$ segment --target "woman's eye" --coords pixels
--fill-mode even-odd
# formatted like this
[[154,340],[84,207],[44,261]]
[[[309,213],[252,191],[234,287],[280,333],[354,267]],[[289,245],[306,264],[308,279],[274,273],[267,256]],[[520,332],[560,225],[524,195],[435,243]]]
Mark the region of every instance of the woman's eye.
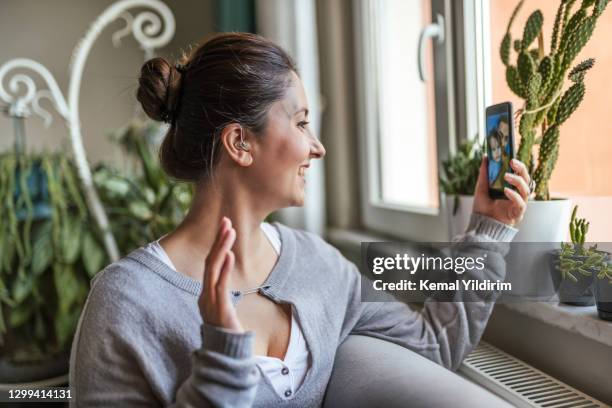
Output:
[[298,127],[302,128],[303,129],[311,122],[305,121],[303,121],[298,123]]

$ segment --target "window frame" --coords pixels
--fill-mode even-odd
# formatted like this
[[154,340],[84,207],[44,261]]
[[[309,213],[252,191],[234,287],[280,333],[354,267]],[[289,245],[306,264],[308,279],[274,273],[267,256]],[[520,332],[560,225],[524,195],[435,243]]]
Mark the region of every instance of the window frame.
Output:
[[455,64],[457,71],[458,84],[457,89],[457,114],[459,125],[459,141],[478,138],[481,143],[484,139],[486,118],[485,112],[486,107],[492,104],[492,90],[490,40],[489,32],[486,24],[490,24],[490,0],[463,0],[456,3],[455,19],[457,36],[457,48],[463,52],[457,52]]
[[[438,210],[433,210],[416,207],[396,206],[377,202],[380,189],[379,142],[379,133],[377,109],[375,104],[377,64],[373,60],[374,53],[371,38],[367,35],[373,28],[367,16],[371,15],[368,9],[371,0],[354,0],[354,23],[357,108],[360,167],[360,180],[362,223],[366,229],[416,241],[445,241],[449,239],[449,226],[444,195],[438,194],[440,204]],[[446,39],[443,46],[433,46],[434,74],[430,81],[434,81],[436,136],[438,171],[441,172],[441,163],[456,146],[456,128],[454,51],[453,12],[451,0],[431,0],[431,16],[439,14],[444,17]]]

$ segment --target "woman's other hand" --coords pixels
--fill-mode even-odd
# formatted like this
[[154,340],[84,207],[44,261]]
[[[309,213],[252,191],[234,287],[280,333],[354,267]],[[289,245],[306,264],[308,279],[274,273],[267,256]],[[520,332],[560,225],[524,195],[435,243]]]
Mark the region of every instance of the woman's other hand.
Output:
[[231,249],[236,239],[236,232],[233,228],[229,218],[223,217],[214,243],[206,259],[202,291],[199,300],[199,307],[204,321],[209,324],[239,332],[244,332],[231,300],[231,296],[228,286],[228,278],[234,267],[235,256]]
[[494,200],[489,196],[488,189],[487,158],[485,155],[481,164],[478,181],[476,185],[473,212],[488,216],[506,224],[513,226],[521,221],[524,215],[526,208],[526,204],[531,193],[529,187],[530,181],[530,177],[526,167],[523,163],[516,159],[510,160],[510,165],[515,174],[509,172],[504,175],[504,179],[510,184],[517,188],[517,192],[510,188],[504,188],[504,194],[509,200],[498,199]]

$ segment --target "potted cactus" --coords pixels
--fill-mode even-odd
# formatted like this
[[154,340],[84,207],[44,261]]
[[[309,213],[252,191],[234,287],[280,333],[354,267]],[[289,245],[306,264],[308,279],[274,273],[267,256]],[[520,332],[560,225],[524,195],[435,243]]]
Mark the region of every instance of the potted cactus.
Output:
[[561,249],[553,252],[553,262],[552,275],[554,286],[557,291],[560,302],[571,305],[580,306],[590,306],[594,304],[593,284],[596,276],[602,275],[607,276],[610,254],[597,248],[596,244],[589,246],[585,245],[587,232],[590,224],[583,218],[576,218],[578,206],[574,206],[569,226],[571,243],[561,243]]
[[[551,198],[549,182],[559,154],[559,144],[562,126],[577,109],[585,94],[585,76],[594,64],[593,58],[575,64],[575,59],[591,37],[599,18],[610,0],[561,0],[556,14],[548,50],[545,49],[543,31],[543,16],[540,10],[535,11],[528,17],[521,39],[513,39],[510,31],[513,23],[525,0],[521,0],[513,12],[500,48],[500,57],[506,68],[506,78],[509,89],[524,101],[523,107],[516,114],[521,116],[519,122],[520,143],[516,157],[526,164],[535,183],[535,201],[529,201],[527,212],[521,225],[516,241],[558,242],[564,240],[565,228],[558,220],[566,219],[571,209],[569,200]],[[534,152],[537,148],[537,158]]]
[[475,138],[474,140],[467,140],[460,144],[456,154],[443,161],[442,166],[443,173],[440,177],[440,183],[441,189],[445,196],[444,202],[446,206],[450,232],[450,238],[466,230],[473,207],[473,196],[476,183],[483,154],[483,148]]

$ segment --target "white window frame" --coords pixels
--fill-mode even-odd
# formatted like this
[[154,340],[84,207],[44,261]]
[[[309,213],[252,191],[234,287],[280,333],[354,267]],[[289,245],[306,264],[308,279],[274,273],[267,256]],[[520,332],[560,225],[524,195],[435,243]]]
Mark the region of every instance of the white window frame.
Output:
[[[426,209],[418,207],[395,206],[379,202],[380,176],[378,136],[379,132],[377,109],[374,104],[376,92],[376,71],[379,67],[373,57],[374,53],[372,44],[364,34],[371,30],[369,23],[369,0],[354,0],[354,13],[356,68],[357,111],[359,130],[359,142],[361,185],[361,205],[363,225],[368,229],[415,241],[445,241],[449,239],[449,229],[446,213],[445,199],[439,195],[440,209]],[[455,101],[455,94],[453,60],[453,42],[451,34],[441,46],[434,46],[433,51],[435,64],[434,77],[428,80],[435,80],[436,138],[438,165],[447,157],[450,151],[454,151],[456,142]],[[444,16],[445,32],[450,34],[452,25],[452,11],[451,0],[432,0],[432,16],[440,15]]]
[[463,53],[457,55],[456,63],[462,67],[463,71],[461,76],[464,87],[459,87],[458,92],[461,102],[459,106],[465,109],[459,111],[459,116],[465,119],[465,125],[462,129],[467,139],[479,138],[479,142],[483,142],[485,133],[485,112],[486,106],[492,105],[491,50],[490,37],[488,27],[490,23],[490,0],[461,0],[459,7],[461,12],[457,19],[458,25],[457,31],[462,33]]

